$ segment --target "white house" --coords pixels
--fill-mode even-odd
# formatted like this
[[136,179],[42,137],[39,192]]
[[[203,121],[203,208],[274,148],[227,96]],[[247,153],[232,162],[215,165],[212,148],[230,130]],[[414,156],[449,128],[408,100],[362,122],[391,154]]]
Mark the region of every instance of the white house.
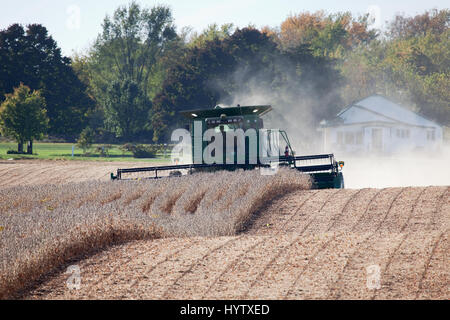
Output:
[[340,112],[333,120],[321,123],[320,131],[322,132],[324,152],[366,153],[371,152],[388,154],[406,151],[436,151],[442,146],[443,130],[441,126],[434,122],[395,103],[380,95],[373,95],[353,103]]

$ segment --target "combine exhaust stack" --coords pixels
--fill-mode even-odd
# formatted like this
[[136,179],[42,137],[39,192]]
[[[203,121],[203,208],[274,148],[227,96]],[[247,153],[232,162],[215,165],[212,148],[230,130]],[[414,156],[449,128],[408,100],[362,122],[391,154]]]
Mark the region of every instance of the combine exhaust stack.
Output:
[[[192,164],[179,164],[173,165],[122,169],[118,169],[116,176],[111,172],[111,179],[123,180],[125,174],[129,174],[141,172],[147,172],[152,174],[142,179],[157,179],[162,177],[161,172],[169,172],[169,176],[181,176],[181,170],[185,170],[189,173],[196,171],[226,170],[268,168],[275,166],[289,167],[311,176],[313,183],[313,188],[344,188],[344,179],[341,171],[344,163],[336,161],[333,154],[327,154],[296,156],[292,148],[288,137],[285,131],[279,130],[263,129],[263,121],[261,116],[272,110],[271,106],[240,106],[233,108],[217,108],[209,110],[194,110],[181,113],[190,120],[190,133],[193,153]],[[223,139],[219,145],[223,148],[223,154],[212,163],[209,158],[205,158],[203,151],[208,145],[207,139],[202,138],[207,129]],[[280,155],[279,140],[283,140],[286,144],[284,155]],[[231,142],[226,136],[227,132],[231,132],[233,141],[227,149],[227,143]],[[240,140],[233,135],[237,132],[241,133]],[[266,149],[271,149],[270,156],[265,155]],[[275,132],[277,139],[271,138]]]

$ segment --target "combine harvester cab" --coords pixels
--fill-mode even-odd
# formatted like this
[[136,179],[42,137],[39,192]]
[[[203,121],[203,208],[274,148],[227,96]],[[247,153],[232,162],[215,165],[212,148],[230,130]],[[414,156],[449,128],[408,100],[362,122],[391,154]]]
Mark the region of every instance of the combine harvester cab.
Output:
[[[223,108],[218,106],[213,109],[206,109],[185,111],[180,113],[189,120],[189,129],[191,141],[192,159],[190,164],[179,164],[163,166],[123,169],[118,169],[117,175],[111,174],[111,179],[123,179],[124,174],[140,172],[153,172],[153,176],[144,178],[160,178],[158,172],[169,171],[169,176],[179,176],[182,169],[189,172],[200,171],[229,170],[243,169],[248,170],[259,168],[267,169],[276,166],[288,167],[311,176],[313,183],[313,188],[319,189],[330,188],[344,188],[344,180],[342,172],[343,162],[337,162],[333,154],[327,154],[296,156],[292,148],[286,132],[278,129],[264,129],[262,116],[272,110],[271,105],[242,106]],[[210,137],[211,133],[223,138],[218,145],[222,147],[222,153],[216,155],[216,150],[212,150],[212,157],[208,157],[209,152],[203,152],[213,141]]]

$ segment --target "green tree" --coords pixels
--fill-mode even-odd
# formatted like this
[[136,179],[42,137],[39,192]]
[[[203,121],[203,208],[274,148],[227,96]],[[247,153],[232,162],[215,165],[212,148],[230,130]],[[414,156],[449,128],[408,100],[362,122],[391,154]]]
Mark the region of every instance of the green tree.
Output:
[[37,24],[28,25],[26,31],[21,25],[13,24],[7,29],[0,31],[0,100],[3,100],[4,94],[13,92],[13,88],[23,83],[33,90],[39,90],[46,101],[47,115],[49,119],[49,125],[48,134],[70,139],[74,139],[85,126],[87,119],[86,114],[93,106],[93,102],[87,94],[85,84],[81,82],[71,67],[71,60],[61,55],[61,51],[44,26]]
[[86,127],[86,128],[82,130],[78,139],[77,140],[77,146],[82,149],[84,154],[86,154],[86,152],[92,145],[94,141],[94,132],[90,127]]
[[200,33],[194,32],[190,35],[188,42],[188,47],[204,47],[209,41],[216,40],[222,40],[231,36],[234,26],[232,23],[223,24],[220,28],[216,23],[209,25],[204,31]]
[[115,81],[109,86],[106,104],[106,123],[110,130],[115,133],[117,137],[121,137],[125,141],[129,141],[132,139],[134,134],[144,129],[147,122],[149,111],[151,107],[151,103],[145,96],[137,84],[134,81],[128,80]]
[[[151,127],[148,123],[148,108],[152,105],[148,103],[160,89],[169,65],[179,58],[178,54],[183,46],[182,40],[176,34],[171,11],[167,6],[156,6],[150,9],[143,8],[134,1],[128,5],[117,8],[112,16],[106,16],[102,25],[102,31],[89,53],[87,61],[90,84],[93,96],[104,113],[105,125],[115,134],[125,139],[132,139],[135,132],[151,131]],[[122,113],[119,109],[126,106],[121,101],[124,99],[130,99],[136,104],[125,107],[128,112]],[[117,90],[125,86],[131,91],[121,94]],[[101,110],[97,110],[93,115],[101,114]],[[145,106],[139,101],[147,100]],[[131,116],[138,117],[131,120]]]
[[[215,38],[206,42],[204,46],[190,48],[185,56],[170,71],[161,91],[153,101],[152,117],[154,137],[154,141],[163,141],[168,139],[170,130],[181,126],[182,120],[178,115],[179,111],[195,108],[210,108],[219,103],[230,105],[243,104],[273,103],[286,115],[300,112],[299,108],[305,108],[302,117],[311,116],[311,122],[319,120],[326,114],[335,111],[340,100],[334,89],[339,86],[340,80],[338,73],[334,70],[332,62],[327,58],[314,56],[312,51],[307,47],[292,48],[289,52],[282,52],[268,35],[254,28],[237,29],[231,36],[221,39]],[[308,102],[301,106],[301,100]],[[295,120],[295,117],[286,116]]]
[[30,144],[27,153],[32,153],[32,143],[34,139],[40,139],[47,130],[49,121],[46,115],[45,103],[45,99],[41,96],[39,91],[35,91],[31,92],[30,88],[22,84],[17,88],[15,88],[13,94],[7,94],[5,100],[0,107],[0,123],[2,134],[14,138],[18,143],[18,152],[23,152],[23,143],[29,140]]
[[380,40],[373,41],[367,46],[359,46],[349,53],[344,61],[340,62],[339,66],[347,83],[342,93],[344,99],[347,103],[367,96],[374,93],[380,93],[411,107],[416,111],[444,125],[450,125],[450,29],[444,27],[446,19],[443,19],[447,9],[440,12],[433,11],[433,15],[427,12],[408,19],[398,15],[390,25],[387,38]]
[[140,86],[143,93],[147,95],[150,77],[159,57],[163,54],[172,41],[177,38],[170,9],[163,6],[157,6],[150,9],[142,8],[134,1],[127,6],[122,6],[116,9],[112,17],[106,16],[102,26],[102,32],[98,37],[91,52],[94,77],[93,79],[98,89],[105,90],[111,81],[119,79],[129,79],[136,82]]

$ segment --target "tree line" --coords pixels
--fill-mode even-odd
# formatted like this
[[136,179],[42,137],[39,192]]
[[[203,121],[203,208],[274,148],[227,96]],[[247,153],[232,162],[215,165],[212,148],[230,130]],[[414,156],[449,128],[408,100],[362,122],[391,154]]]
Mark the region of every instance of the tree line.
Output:
[[129,5],[117,7],[112,16],[106,16],[102,24],[102,30],[91,47],[85,52],[65,57],[44,26],[37,24],[23,26],[15,24],[0,32],[0,122],[1,134],[18,140],[20,152],[24,143],[46,135],[72,141],[82,137],[105,142],[167,142],[172,129],[181,126],[183,121],[178,115],[179,111],[195,108],[210,108],[220,103],[225,105],[267,103],[280,105],[279,122],[293,113],[302,115],[303,122],[314,128],[322,119],[332,118],[346,104],[374,93],[379,93],[411,107],[428,117],[446,126],[450,125],[450,34],[449,30],[450,10],[430,10],[412,17],[398,15],[388,24],[385,32],[372,28],[369,15],[355,16],[348,12],[329,14],[322,11],[290,15],[277,27],[254,27],[236,28],[231,24],[222,25],[212,24],[202,32],[194,32],[188,28],[176,30],[171,10],[162,4],[148,9],[132,1]]

